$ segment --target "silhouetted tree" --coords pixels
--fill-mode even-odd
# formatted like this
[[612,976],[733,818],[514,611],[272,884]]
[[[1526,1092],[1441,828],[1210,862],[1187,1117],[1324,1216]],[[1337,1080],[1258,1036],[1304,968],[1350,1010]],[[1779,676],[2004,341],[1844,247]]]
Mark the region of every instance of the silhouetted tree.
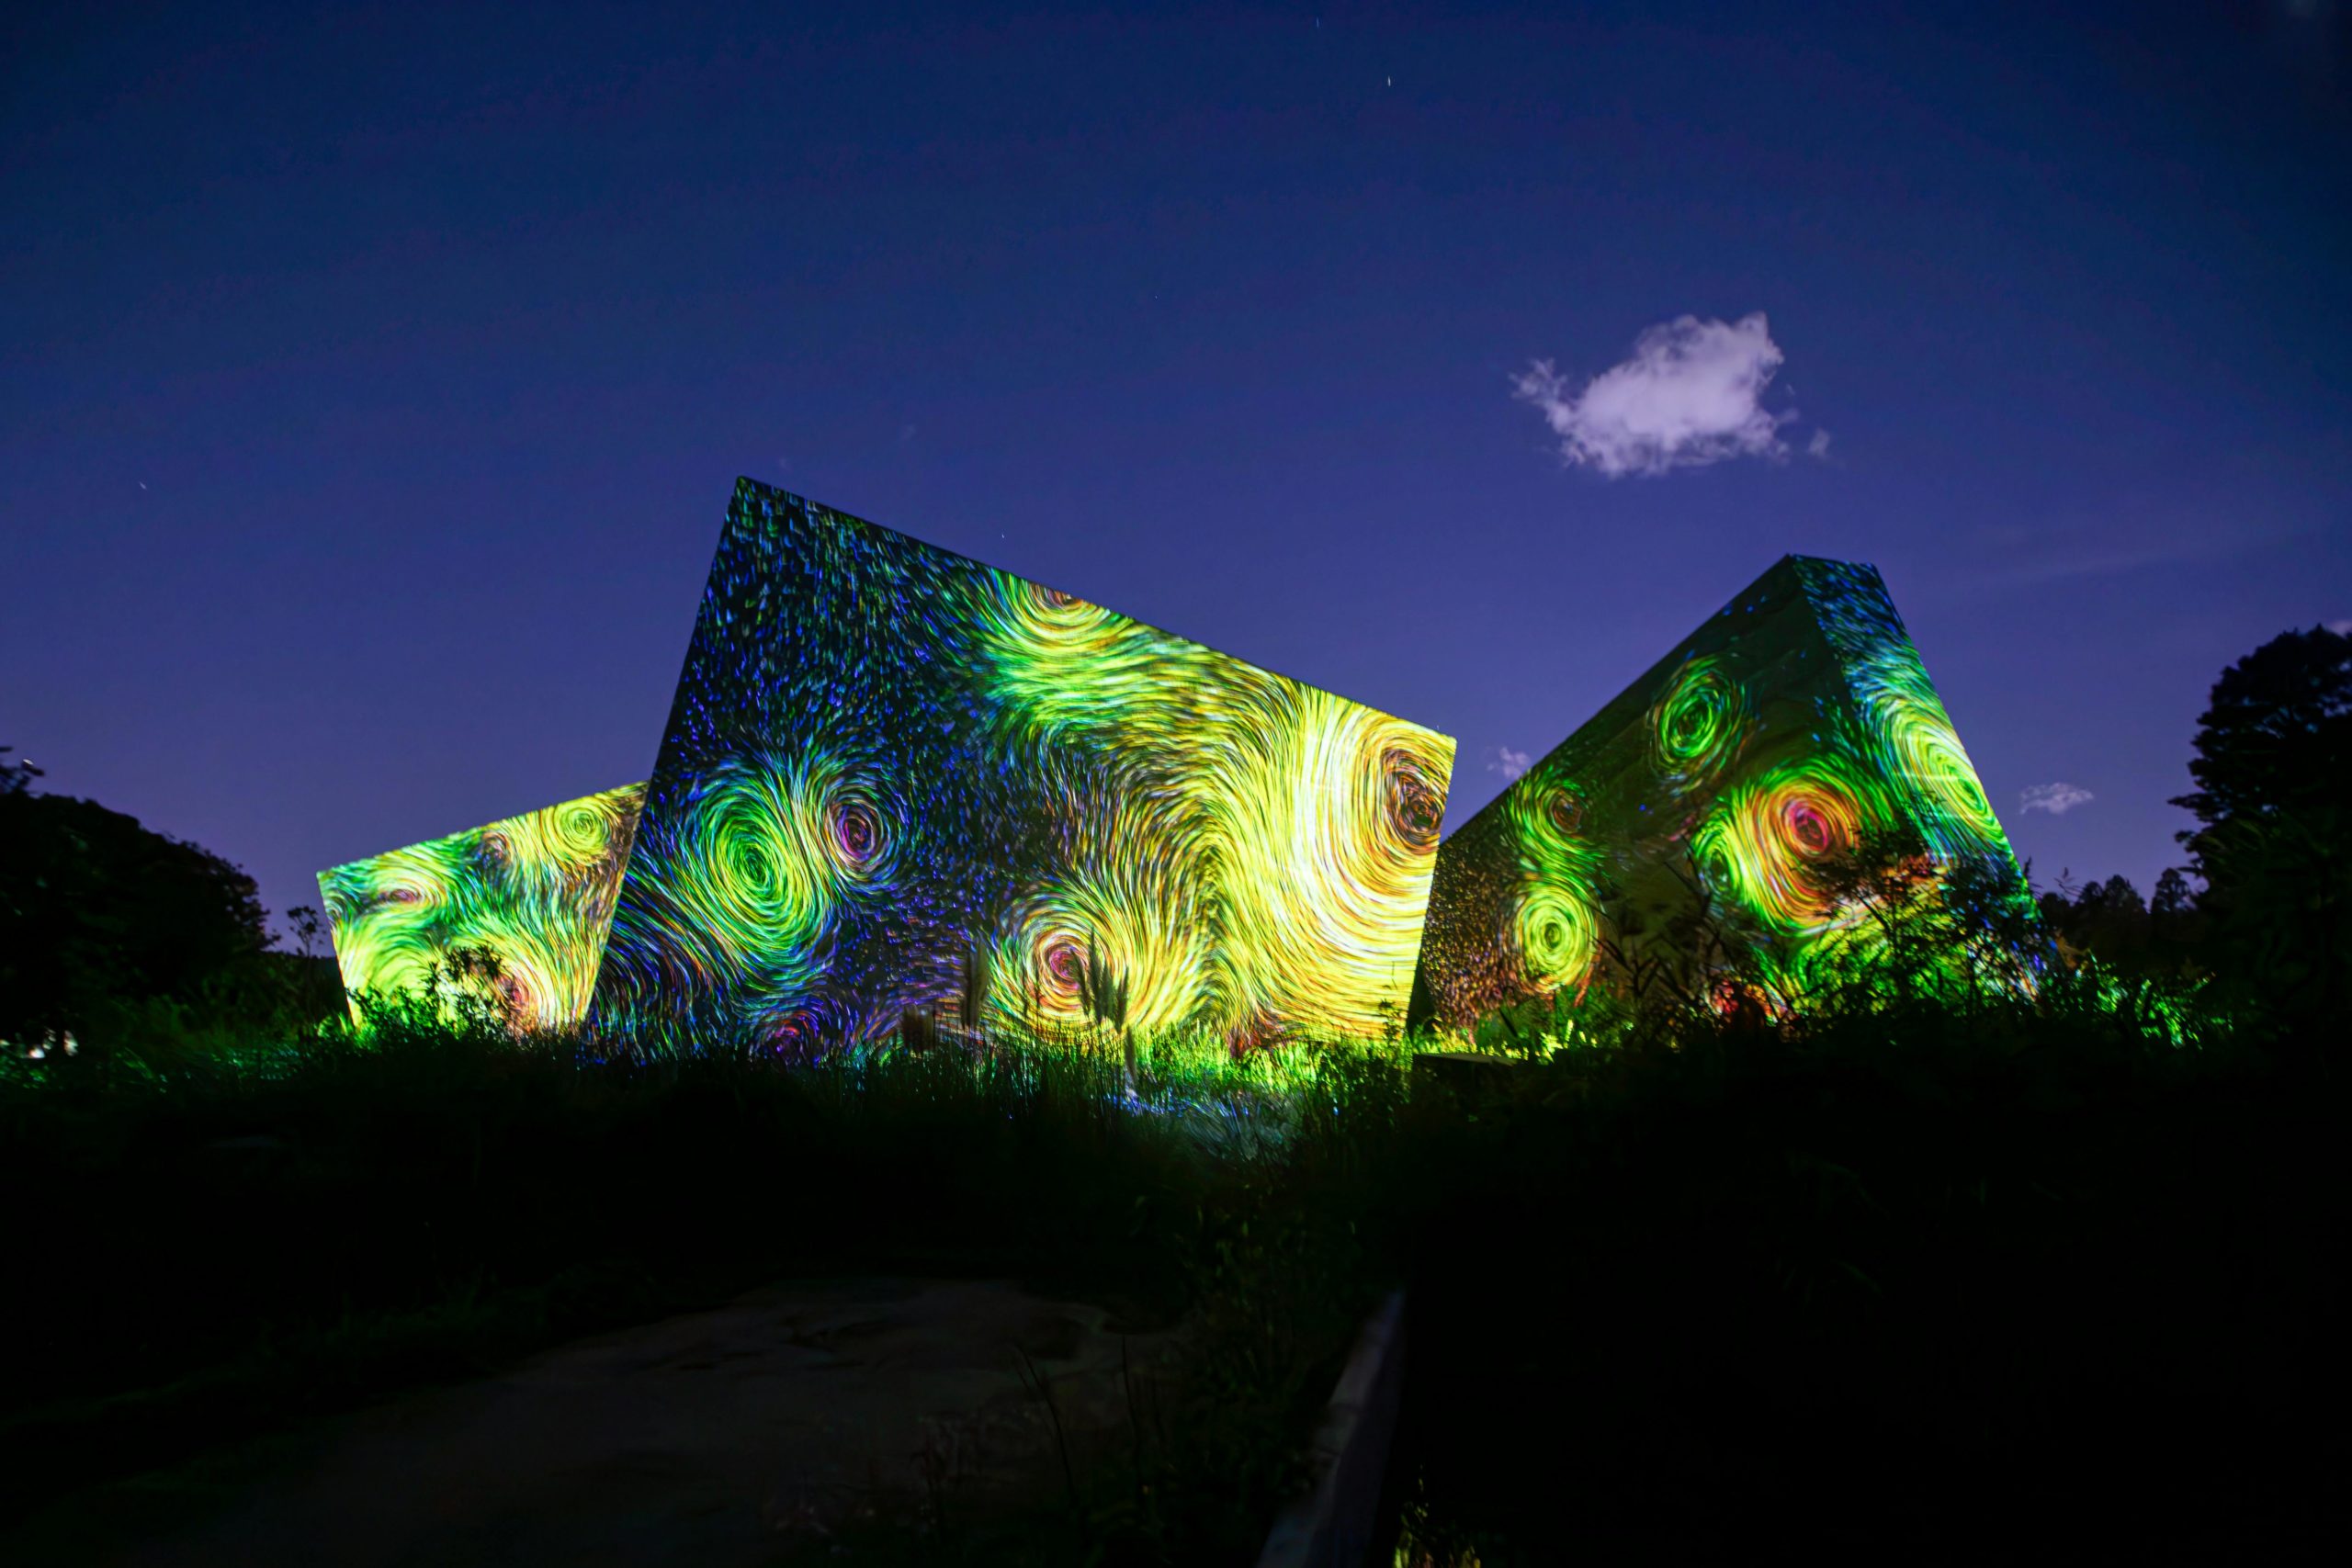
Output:
[[2217,961],[2241,983],[2287,1016],[2340,1020],[2352,955],[2352,921],[2346,917],[2352,886],[2352,638],[2324,628],[2285,633],[2227,669],[2212,689],[2209,709],[2200,718],[2190,771],[2199,790],[2173,801],[2199,817],[2200,827],[2181,835],[2207,887],[2199,905],[2209,922]]
[[2063,876],[2060,886],[2040,894],[2037,903],[2045,924],[2063,940],[2066,955],[2094,954],[2108,965],[2128,973],[2177,972],[2195,965],[2202,922],[2188,875],[2178,867],[2161,874],[2153,899],[2144,901],[2130,880],[2119,875],[2102,882],[2095,879],[2077,889]]
[[2346,763],[2352,763],[2352,637],[2317,627],[2285,633],[2227,669],[2211,690],[2208,711],[2200,716],[2190,770],[2199,790],[2171,802],[2194,813],[2204,826],[2178,837],[2202,854],[2214,829],[2229,824],[2341,801]]
[[0,746],[0,795],[19,795],[29,791],[32,780],[40,776],[42,771],[27,760],[8,761],[8,753],[13,750],[13,747]]
[[2184,917],[2193,908],[2194,896],[2185,873],[2179,867],[2171,867],[2161,874],[2149,907],[2152,918],[2159,920]]
[[2147,904],[2129,879],[2118,874],[2102,883],[2095,881],[2086,886],[2075,908],[2074,925],[2077,943],[2120,967],[2136,968],[2145,960],[2150,936],[2150,920]]
[[2149,905],[2150,939],[2153,946],[2168,957],[2176,959],[2195,948],[2201,931],[2196,895],[2184,870],[2174,866],[2161,874]]
[[1825,885],[1843,914],[1840,924],[1819,937],[1804,959],[1812,1010],[1843,1015],[1929,998],[1962,1009],[2024,990],[2047,954],[2047,939],[2023,881],[2008,861],[1968,856],[1946,863],[1934,856],[1916,828],[1905,825],[1868,832],[1849,852],[1824,866]]
[[143,828],[135,818],[86,800],[17,788],[0,794],[0,1040],[37,1041],[53,1031],[82,1031],[107,1004],[163,998],[192,1005],[252,978],[268,938],[255,885],[243,871],[208,852]]

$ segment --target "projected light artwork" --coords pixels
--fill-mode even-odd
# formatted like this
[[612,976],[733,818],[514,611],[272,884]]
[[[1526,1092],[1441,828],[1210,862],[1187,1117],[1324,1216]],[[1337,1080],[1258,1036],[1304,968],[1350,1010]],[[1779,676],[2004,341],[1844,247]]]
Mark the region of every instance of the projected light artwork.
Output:
[[1646,962],[1692,962],[1711,942],[1782,1001],[1803,996],[1826,950],[1852,948],[1858,923],[1842,897],[1864,846],[1917,843],[1930,869],[1974,862],[1999,886],[2023,887],[2004,833],[1875,570],[1865,567],[1792,556],[1779,564],[1447,840],[1432,887],[1421,971],[1422,1004],[1435,1022],[1460,1029],[1507,1005],[1626,984]]
[[1278,1040],[1391,1037],[1414,1015],[1456,1030],[1520,1002],[1620,994],[1661,965],[1726,977],[1775,1008],[1815,993],[1872,935],[1855,898],[1857,867],[1894,853],[1897,896],[1952,910],[1962,866],[2001,904],[2023,887],[2000,824],[1874,570],[1787,557],[1438,848],[1454,745],[1435,732],[1252,666],[1072,596],[745,479],[729,506],[651,780],[327,871],[320,879],[347,990],[492,1006],[516,1032],[583,1026],[598,1043],[628,1053],[755,1049],[803,1055],[887,1040],[913,1014],[1000,1035],[1216,1038],[1237,1052]]
[[643,784],[632,784],[330,869],[318,878],[344,984],[352,997],[426,998],[448,1010],[463,997],[491,1006],[516,1033],[575,1025],[585,1014],[644,793]]
[[1111,1015],[1135,1032],[1215,1032],[1237,1047],[1282,1037],[1379,1034],[1399,1024],[1413,974],[1453,747],[1434,732],[1253,667],[1079,599],[747,480],[738,484],[616,908],[589,1021],[599,1036],[652,1050],[752,1046],[794,1051],[872,1042],[896,1030],[908,1009],[949,1009],[969,1024],[1053,1031]]

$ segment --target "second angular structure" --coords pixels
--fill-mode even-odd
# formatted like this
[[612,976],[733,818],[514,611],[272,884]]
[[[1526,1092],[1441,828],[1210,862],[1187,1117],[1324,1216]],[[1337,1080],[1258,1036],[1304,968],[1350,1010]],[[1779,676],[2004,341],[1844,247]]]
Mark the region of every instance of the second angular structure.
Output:
[[1498,1008],[1579,993],[1600,980],[1618,988],[1658,963],[1747,976],[1783,1001],[1800,1000],[1856,916],[1839,898],[1861,850],[1910,849],[1924,878],[1968,863],[1989,874],[1992,886],[2023,887],[2007,838],[1875,569],[1814,558],[1786,557],[1445,840],[1432,885],[1416,1011],[1447,1028],[1467,1028]]

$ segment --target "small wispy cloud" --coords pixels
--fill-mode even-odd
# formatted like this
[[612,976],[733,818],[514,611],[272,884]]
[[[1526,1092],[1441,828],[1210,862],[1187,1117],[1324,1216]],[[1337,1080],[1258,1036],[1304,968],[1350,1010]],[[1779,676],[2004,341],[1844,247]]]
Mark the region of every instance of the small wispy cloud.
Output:
[[2096,799],[2091,791],[2070,784],[2061,782],[2030,786],[2020,792],[2020,809],[2026,812],[2043,811],[2054,816],[2062,815]]
[[2140,493],[2105,506],[2097,513],[2007,519],[1982,524],[1969,530],[1974,565],[1965,570],[1964,579],[1984,589],[2006,593],[2019,584],[2043,585],[2196,567],[2242,558],[2251,552],[2293,547],[2310,531],[2277,520],[2221,523],[2202,505]]
[[[1551,360],[1540,360],[1512,380],[1515,398],[1538,409],[1560,441],[1559,452],[1568,466],[1592,468],[1609,478],[1661,475],[1679,468],[1699,467],[1742,457],[1785,457],[1781,428],[1798,417],[1793,410],[1775,413],[1763,409],[1760,400],[1784,358],[1761,311],[1732,322],[1686,316],[1649,328],[1637,338],[1632,356],[1574,389]],[[1817,457],[1826,451],[1826,434],[1817,431],[1806,450]]]
[[1826,430],[1816,427],[1813,432],[1806,446],[1807,455],[1816,459],[1826,459],[1831,445],[1831,434]]
[[2325,628],[2338,635],[2352,635],[2352,619],[2337,619],[2324,622]]
[[1495,758],[1487,762],[1487,771],[1501,774],[1507,780],[1515,780],[1524,774],[1532,764],[1532,757],[1528,752],[1508,747],[1497,747]]

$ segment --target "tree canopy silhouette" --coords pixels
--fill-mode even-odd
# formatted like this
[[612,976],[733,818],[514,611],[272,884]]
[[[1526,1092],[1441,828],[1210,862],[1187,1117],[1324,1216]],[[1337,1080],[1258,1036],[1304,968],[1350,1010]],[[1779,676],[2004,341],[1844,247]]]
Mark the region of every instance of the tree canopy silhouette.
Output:
[[18,795],[28,791],[33,779],[41,776],[41,771],[26,759],[9,760],[8,755],[15,748],[0,745],[0,795]]
[[0,1040],[35,1042],[54,1032],[85,1030],[92,1017],[110,1005],[160,998],[194,1005],[227,976],[249,970],[268,942],[255,882],[242,870],[199,847],[152,831],[133,818],[77,797],[33,793],[20,778],[0,791]]
[[2190,773],[2199,789],[2171,802],[2196,814],[2204,827],[2180,835],[2181,840],[2202,854],[2214,829],[2235,822],[2342,802],[2346,764],[2352,762],[2352,637],[2316,627],[2283,634],[2226,669],[2211,690],[2209,709],[2199,719]]
[[2233,967],[2275,1006],[2317,1017],[2338,1018],[2352,959],[2346,907],[2352,889],[2352,637],[2316,627],[2282,634],[2223,671],[2199,725],[2190,771],[2199,789],[2172,802],[2196,814],[2201,826],[2180,835],[2208,887],[2201,904]]

